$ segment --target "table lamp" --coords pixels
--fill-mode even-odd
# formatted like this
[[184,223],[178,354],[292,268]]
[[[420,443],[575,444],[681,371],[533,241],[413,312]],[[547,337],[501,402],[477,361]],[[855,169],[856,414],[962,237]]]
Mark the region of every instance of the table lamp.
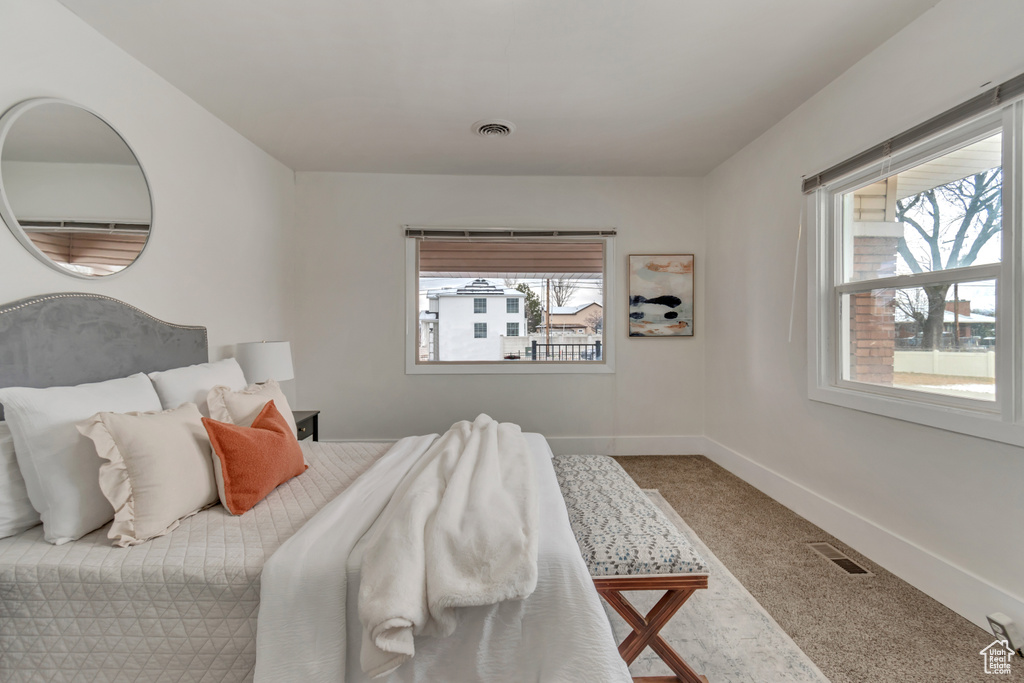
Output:
[[285,341],[264,341],[241,343],[236,345],[236,359],[249,383],[262,383],[271,379],[282,381],[293,379],[294,375],[290,343]]

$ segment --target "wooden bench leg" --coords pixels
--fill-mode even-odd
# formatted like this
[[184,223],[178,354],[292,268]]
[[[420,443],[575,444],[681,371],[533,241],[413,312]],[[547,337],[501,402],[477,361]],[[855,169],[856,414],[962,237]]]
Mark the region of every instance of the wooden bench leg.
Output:
[[633,630],[618,647],[619,651],[627,665],[631,664],[648,645],[664,662],[674,672],[675,676],[635,677],[634,683],[707,683],[707,679],[695,672],[659,634],[661,630],[676,612],[697,589],[706,587],[706,577],[702,577],[704,585],[695,584],[669,588],[655,606],[644,617],[621,594],[621,590],[643,590],[640,577],[636,577],[635,585],[622,585],[622,580],[609,580],[595,579],[595,585],[599,593]]

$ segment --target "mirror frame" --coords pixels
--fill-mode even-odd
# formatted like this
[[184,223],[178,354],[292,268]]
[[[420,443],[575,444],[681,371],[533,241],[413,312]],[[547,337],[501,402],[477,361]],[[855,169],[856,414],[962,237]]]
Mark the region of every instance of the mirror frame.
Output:
[[53,97],[39,97],[21,101],[11,107],[0,116],[0,158],[10,130],[17,120],[25,113],[39,106],[50,104],[61,104],[77,108],[94,116],[108,127],[125,145],[134,158],[145,181],[149,200],[150,216],[149,236],[133,262],[121,270],[110,274],[97,276],[78,273],[68,269],[53,261],[34,244],[16,217],[7,195],[0,167],[0,216],[15,237],[29,253],[55,271],[74,278],[91,281],[98,281],[116,277],[136,264],[142,257],[152,240],[155,212],[152,186],[144,167],[134,149],[121,134],[107,119],[91,109],[72,101]]

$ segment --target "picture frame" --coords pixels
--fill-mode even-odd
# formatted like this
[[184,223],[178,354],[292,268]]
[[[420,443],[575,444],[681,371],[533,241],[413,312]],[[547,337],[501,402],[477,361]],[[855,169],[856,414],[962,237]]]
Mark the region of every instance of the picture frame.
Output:
[[633,337],[694,337],[694,254],[630,254],[628,258],[628,336]]

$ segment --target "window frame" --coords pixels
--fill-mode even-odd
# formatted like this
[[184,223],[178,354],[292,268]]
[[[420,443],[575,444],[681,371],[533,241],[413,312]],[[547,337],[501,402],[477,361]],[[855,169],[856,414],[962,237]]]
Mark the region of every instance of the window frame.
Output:
[[488,338],[488,326],[486,322],[473,322],[474,332],[473,339],[484,339]]
[[[607,314],[604,319],[602,360],[581,362],[475,361],[418,362],[419,322],[419,270],[417,237],[405,236],[406,261],[405,344],[405,371],[407,375],[482,374],[614,374],[616,366],[616,353],[617,316]],[[573,237],[573,229],[557,230],[557,237],[549,237],[550,230],[542,230],[540,235],[532,236],[530,229],[516,229],[515,235],[524,239],[550,239],[558,241],[579,241],[602,242],[604,251],[602,303],[604,307],[617,296],[621,296],[616,287],[618,273],[615,264],[615,242],[614,229],[607,229],[611,234],[598,235],[588,234]],[[496,233],[495,239],[500,239],[500,233],[508,232],[507,228],[472,228],[476,232],[492,230]]]
[[[520,322],[506,322],[506,337],[520,337],[519,331]],[[510,326],[515,326],[515,334],[511,334],[512,327]]]
[[473,314],[487,314],[488,310],[487,301],[487,297],[474,297],[473,302]]
[[513,314],[518,315],[520,312],[520,297],[506,297],[506,314]]
[[[1022,228],[1021,196],[1024,117],[1024,104],[1018,101],[948,129],[911,148],[819,187],[807,197],[808,233],[808,385],[809,399],[991,440],[1024,446],[1024,419],[1022,415],[1022,337],[1020,329],[1024,299],[1022,284]],[[842,219],[838,198],[844,193],[896,174],[1002,130],[1003,187],[1002,200],[1001,262],[909,276],[898,276],[843,283],[838,276],[842,271]],[[996,401],[991,401],[941,395],[842,379],[843,347],[841,296],[852,291],[900,286],[918,286],[927,282],[996,279]]]

